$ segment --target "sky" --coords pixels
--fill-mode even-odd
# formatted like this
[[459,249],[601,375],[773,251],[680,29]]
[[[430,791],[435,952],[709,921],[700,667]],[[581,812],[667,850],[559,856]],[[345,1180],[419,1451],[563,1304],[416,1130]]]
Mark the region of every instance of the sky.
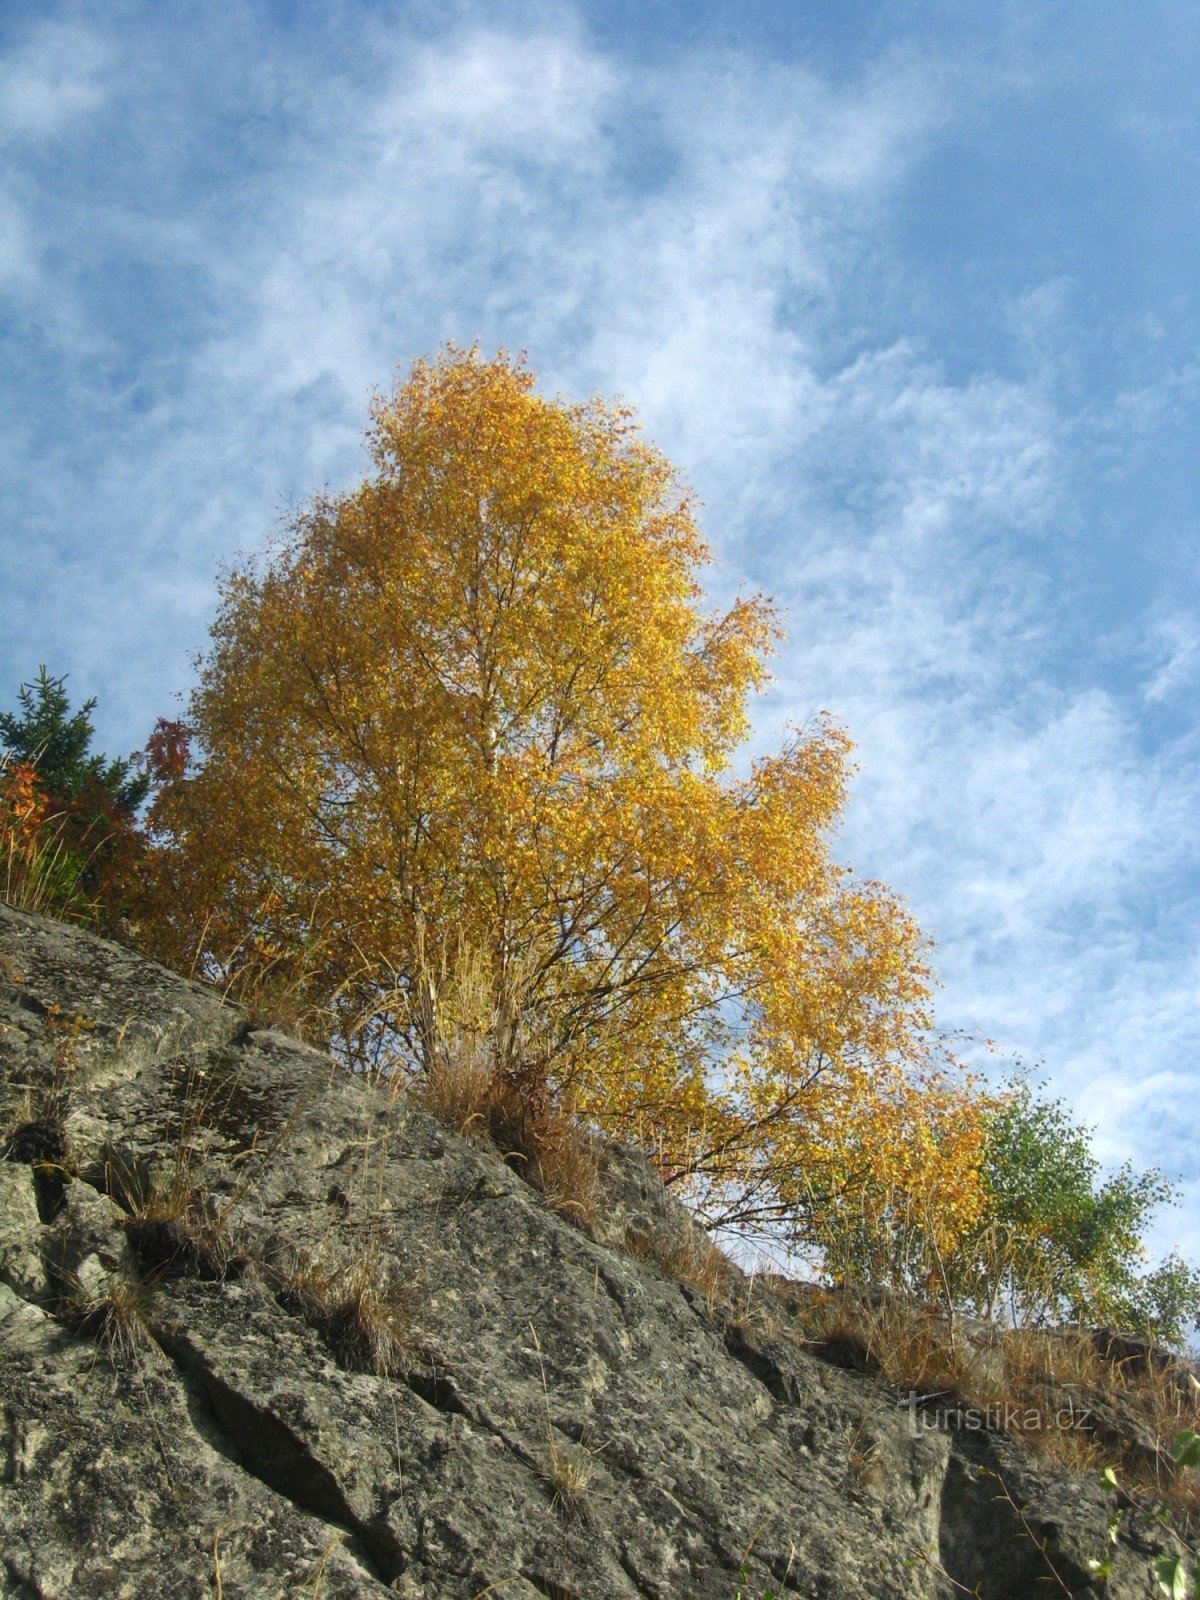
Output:
[[751,588],[776,596],[790,634],[754,716],[753,747],[767,751],[820,708],[850,728],[859,767],[837,854],[900,892],[937,945],[940,1023],[993,1076],[1019,1057],[1093,1126],[1103,1160],[1158,1166],[1183,1180],[1184,1205],[1164,1217],[1153,1242],[1200,1258],[1200,748],[1195,707],[1200,677],[1200,279],[1200,9],[1190,0],[995,0],[984,7],[917,0],[434,4],[4,0],[0,29],[0,705],[45,662],[77,700],[97,695],[97,745],[115,755],[142,745],[157,715],[177,715],[207,637],[221,565],[257,548],[306,495],[357,481],[369,398],[447,340],[526,353],[547,394],[624,396],[703,502],[713,605]]

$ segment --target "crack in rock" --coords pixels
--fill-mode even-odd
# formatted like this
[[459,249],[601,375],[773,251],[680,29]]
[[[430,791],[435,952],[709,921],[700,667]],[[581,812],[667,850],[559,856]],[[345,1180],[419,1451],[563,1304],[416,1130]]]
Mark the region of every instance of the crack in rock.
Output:
[[449,1415],[459,1415],[474,1421],[453,1380],[445,1375],[414,1370],[409,1370],[398,1375],[410,1391],[427,1404],[441,1413]]
[[216,1374],[184,1336],[159,1328],[154,1333],[156,1342],[180,1372],[199,1392],[215,1426],[229,1443],[231,1458],[251,1475],[302,1511],[344,1531],[349,1537],[348,1550],[374,1579],[387,1587],[407,1568],[408,1558],[385,1523],[366,1522],[356,1514],[331,1471],[311,1453],[306,1444],[272,1412],[250,1400]]
[[541,1573],[523,1568],[520,1575],[546,1600],[581,1600],[580,1596],[574,1591]]

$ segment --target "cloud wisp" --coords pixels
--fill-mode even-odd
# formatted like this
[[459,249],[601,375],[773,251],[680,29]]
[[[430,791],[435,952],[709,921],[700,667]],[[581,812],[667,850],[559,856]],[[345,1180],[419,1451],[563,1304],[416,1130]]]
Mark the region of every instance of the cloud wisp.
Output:
[[1079,596],[1064,591],[1058,552],[1077,535],[1079,480],[1127,425],[1193,403],[1186,362],[1082,399],[1073,391],[1071,284],[1051,275],[992,311],[1012,350],[1007,362],[966,364],[920,324],[919,271],[895,241],[912,176],[963,123],[1006,93],[986,62],[897,49],[836,82],[806,66],[696,47],[669,69],[601,49],[569,10],[532,26],[464,17],[440,27],[362,21],[350,37],[275,35],[252,7],[195,18],[185,45],[150,10],[128,6],[113,23],[31,22],[0,68],[0,137],[10,158],[0,201],[0,300],[14,333],[1,381],[14,422],[0,448],[11,542],[3,666],[12,682],[44,659],[102,696],[103,736],[116,749],[137,742],[188,676],[188,653],[202,646],[217,561],[258,544],[286,504],[358,473],[367,395],[445,339],[525,349],[551,391],[624,393],[700,493],[722,563],[712,579],[718,597],[747,582],[778,593],[791,630],[756,738],[826,705],[851,726],[863,765],[843,845],[856,866],[896,883],[940,941],[945,1021],[1038,1058],[1100,1125],[1105,1151],[1197,1171],[1193,1072],[1199,885],[1185,845],[1200,819],[1195,745],[1184,726],[1148,734],[1142,710],[1177,701],[1198,670],[1194,605],[1165,597],[1125,618],[1116,681]]

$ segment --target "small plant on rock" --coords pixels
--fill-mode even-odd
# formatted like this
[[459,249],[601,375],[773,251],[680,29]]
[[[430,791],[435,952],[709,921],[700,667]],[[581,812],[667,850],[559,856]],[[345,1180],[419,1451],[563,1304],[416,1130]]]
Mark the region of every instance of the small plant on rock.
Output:
[[688,1221],[672,1221],[649,1230],[631,1228],[626,1235],[626,1244],[631,1254],[652,1264],[700,1296],[710,1316],[717,1306],[729,1304],[737,1274],[733,1264],[698,1224]]
[[351,1370],[372,1372],[385,1378],[405,1371],[416,1348],[412,1316],[415,1294],[410,1286],[398,1284],[383,1265],[378,1247],[371,1247],[354,1262],[328,1267],[318,1256],[298,1256],[282,1278],[278,1294],[284,1308],[298,1313],[321,1334],[341,1364]]
[[119,1271],[91,1292],[80,1288],[62,1301],[58,1313],[60,1320],[78,1334],[93,1339],[106,1353],[114,1365],[135,1359],[139,1351],[151,1342],[150,1325],[152,1306],[152,1295],[149,1287],[132,1273]]
[[40,1218],[47,1223],[58,1213],[72,1168],[66,1123],[72,1080],[77,1069],[76,1043],[79,1033],[92,1025],[83,1018],[63,1016],[55,1005],[47,1009],[47,1034],[54,1046],[53,1064],[48,1076],[41,1077],[26,1087],[23,1107],[7,1139],[0,1143],[0,1159],[28,1165],[32,1169]]
[[595,1466],[589,1454],[578,1447],[562,1443],[551,1426],[548,1430],[547,1449],[543,1472],[546,1481],[553,1491],[552,1503],[566,1519],[579,1520],[585,1518],[587,1513],[586,1496],[595,1472]]
[[151,1281],[169,1277],[195,1277],[214,1282],[226,1277],[242,1263],[233,1250],[222,1217],[181,1168],[166,1182],[152,1182],[148,1193],[134,1202],[125,1223],[129,1246],[140,1272]]
[[397,1286],[380,1273],[376,1262],[366,1258],[355,1263],[343,1274],[338,1295],[331,1309],[329,1332],[332,1343],[346,1365],[356,1370],[368,1370],[382,1376],[391,1376],[402,1370],[411,1351],[411,1319],[408,1298]]
[[601,1218],[601,1179],[603,1167],[603,1147],[600,1138],[581,1122],[561,1114],[545,1120],[539,1130],[537,1155],[539,1184],[551,1208],[593,1235]]
[[554,1426],[550,1412],[549,1390],[540,1341],[535,1328],[530,1323],[530,1331],[539,1367],[546,1414],[546,1450],[541,1466],[542,1477],[552,1490],[552,1505],[568,1520],[587,1518],[587,1492],[595,1472],[593,1454],[582,1447],[563,1443]]

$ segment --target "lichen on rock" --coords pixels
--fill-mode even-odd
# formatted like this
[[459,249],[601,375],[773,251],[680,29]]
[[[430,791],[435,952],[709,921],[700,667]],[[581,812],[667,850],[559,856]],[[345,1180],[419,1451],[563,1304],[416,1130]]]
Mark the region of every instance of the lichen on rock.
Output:
[[[762,1600],[769,1595],[938,1599],[1088,1592],[1094,1559],[1112,1563],[1104,1594],[1126,1600],[1154,1595],[1151,1559],[1172,1547],[1170,1532],[1117,1502],[1098,1476],[1055,1472],[998,1432],[924,1426],[874,1375],[832,1367],[730,1266],[736,1317],[666,1271],[652,1238],[687,1240],[692,1225],[635,1151],[606,1153],[604,1226],[584,1232],[486,1146],[448,1132],[417,1107],[346,1074],[317,1052],[259,1028],[217,995],[81,931],[1,907],[0,976],[0,1138],[56,1068],[48,1007],[80,1017],[61,1117],[69,1158],[59,1213],[39,1212],[31,1165],[0,1162],[0,1596],[62,1600],[319,1594],[332,1600],[392,1594],[415,1600]],[[65,1316],[65,1304],[104,1305],[124,1280],[147,1288],[122,1309],[146,1335],[105,1351],[86,1315]],[[170,1267],[149,1262],[138,1228],[154,1215],[180,1246]],[[332,1334],[332,1315],[387,1318],[387,1362],[375,1361],[364,1325]]]

